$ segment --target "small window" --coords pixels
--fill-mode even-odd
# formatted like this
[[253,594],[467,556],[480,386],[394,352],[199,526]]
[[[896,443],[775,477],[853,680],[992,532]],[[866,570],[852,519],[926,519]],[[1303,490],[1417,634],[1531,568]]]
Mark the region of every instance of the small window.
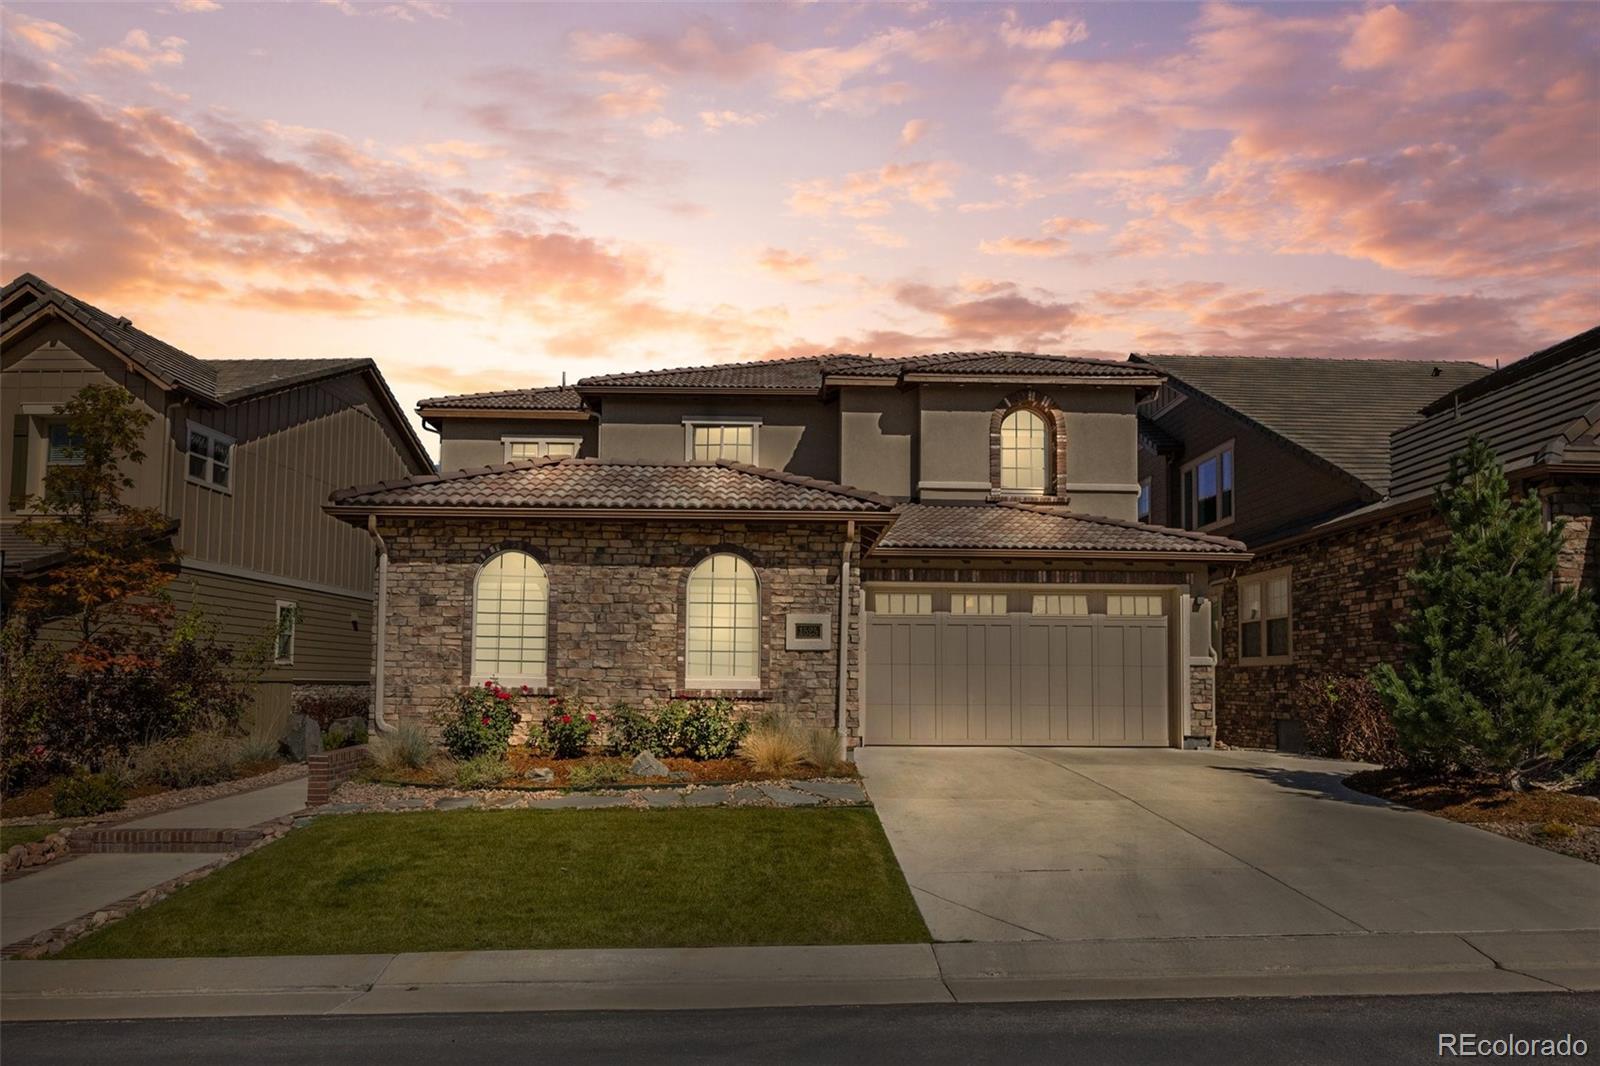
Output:
[[687,435],[687,459],[691,461],[710,461],[725,460],[754,465],[757,460],[757,432],[759,425],[755,422],[704,422],[686,421]]
[[1292,654],[1291,609],[1291,572],[1286,570],[1239,579],[1240,609],[1240,658],[1244,661],[1288,661]]
[[953,593],[950,599],[950,613],[968,615],[996,615],[1005,614],[1007,610],[1007,596],[1003,593],[994,594],[988,593],[969,594]]
[[1037,615],[1066,616],[1087,616],[1089,612],[1088,596],[1083,594],[1037,594],[1032,597],[1032,614]]
[[46,455],[46,466],[67,465],[80,465],[84,462],[83,451],[83,438],[79,435],[72,433],[68,424],[64,421],[56,421],[48,424],[48,447]]
[[932,594],[926,593],[877,592],[873,598],[873,609],[875,613],[889,615],[925,615],[933,613]]
[[1048,441],[1049,436],[1044,419],[1032,410],[1020,409],[1005,415],[1000,428],[1000,489],[1004,492],[1031,494],[1043,494],[1046,490]]
[[1187,529],[1201,530],[1227,523],[1234,518],[1234,464],[1233,445],[1230,443],[1192,463],[1186,465],[1183,472],[1184,524]]
[[685,632],[685,684],[692,688],[759,688],[760,607],[758,582],[754,569],[743,559],[730,553],[719,553],[702,560],[690,573],[687,588]]
[[1144,523],[1150,523],[1151,517],[1152,479],[1147,477],[1140,480],[1139,485],[1139,493],[1137,507],[1137,521]]
[[577,457],[582,441],[578,438],[521,438],[507,437],[502,439],[505,446],[505,461],[546,457],[555,458]]
[[1162,597],[1157,594],[1109,594],[1107,598],[1107,613],[1114,616],[1153,617],[1162,615]]
[[292,665],[294,660],[295,637],[298,618],[298,610],[295,602],[278,600],[275,609],[275,630],[274,653],[275,663],[279,665]]
[[233,439],[210,428],[189,423],[188,432],[187,480],[224,492],[231,492],[232,486],[231,470],[235,443]]

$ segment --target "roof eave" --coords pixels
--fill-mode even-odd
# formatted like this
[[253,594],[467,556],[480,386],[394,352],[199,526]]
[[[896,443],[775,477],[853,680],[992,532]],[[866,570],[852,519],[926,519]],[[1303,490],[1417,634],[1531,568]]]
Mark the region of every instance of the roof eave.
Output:
[[1005,384],[1076,385],[1132,387],[1154,387],[1163,384],[1167,378],[1161,375],[1115,376],[1103,375],[965,374],[919,371],[904,374],[903,380],[910,383]]
[[1177,562],[1247,562],[1255,556],[1249,552],[1167,550],[1163,551],[1018,548],[941,547],[884,547],[880,545],[870,551],[868,557],[918,557],[937,558],[960,557],[983,558],[1052,558],[1063,559],[1164,561]]
[[783,521],[828,521],[891,522],[895,515],[887,511],[852,510],[747,509],[533,507],[458,505],[381,505],[328,504],[323,507],[324,512],[352,524],[360,524],[369,515],[400,517],[510,517],[555,519],[594,518]]
[[149,369],[99,336],[59,305],[50,294],[42,294],[40,302],[0,335],[0,346],[7,345],[36,325],[44,318],[55,318],[69,325],[135,373],[166,391],[180,392],[213,405],[219,404],[215,397],[200,393],[178,381],[164,377]]
[[692,386],[626,385],[587,385],[580,382],[576,387],[581,394],[609,395],[614,394],[713,395],[774,395],[815,396],[819,389],[813,386],[799,387],[722,386],[718,385]]
[[417,414],[422,418],[472,418],[518,420],[564,420],[585,421],[595,418],[595,412],[586,410],[560,409],[468,407],[444,407],[418,405]]

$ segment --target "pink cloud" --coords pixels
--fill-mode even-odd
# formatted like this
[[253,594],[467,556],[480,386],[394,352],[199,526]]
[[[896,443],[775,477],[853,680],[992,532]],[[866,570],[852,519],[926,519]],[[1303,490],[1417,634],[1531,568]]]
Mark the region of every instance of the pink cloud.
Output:
[[167,36],[154,41],[146,30],[134,29],[126,34],[119,45],[100,48],[89,58],[88,63],[92,66],[123,69],[146,74],[155,68],[181,65],[184,59],[183,50],[187,43],[182,37]]
[[788,205],[795,214],[825,217],[835,213],[854,218],[868,218],[891,213],[896,202],[905,202],[930,210],[937,210],[941,202],[955,195],[950,185],[959,168],[949,160],[885,164],[876,170],[855,172],[838,179],[817,178],[792,184]]

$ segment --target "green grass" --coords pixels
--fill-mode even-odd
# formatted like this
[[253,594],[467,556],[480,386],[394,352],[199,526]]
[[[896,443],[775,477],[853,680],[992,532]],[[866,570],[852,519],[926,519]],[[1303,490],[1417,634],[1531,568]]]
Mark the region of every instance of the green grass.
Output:
[[673,811],[610,810],[465,812],[348,815],[322,818],[149,908],[75,943],[60,958],[102,958],[366,953],[491,949],[925,942],[929,935],[872,809],[789,810],[709,808]]
[[0,826],[0,853],[13,846],[41,841],[60,826],[54,822],[34,825]]

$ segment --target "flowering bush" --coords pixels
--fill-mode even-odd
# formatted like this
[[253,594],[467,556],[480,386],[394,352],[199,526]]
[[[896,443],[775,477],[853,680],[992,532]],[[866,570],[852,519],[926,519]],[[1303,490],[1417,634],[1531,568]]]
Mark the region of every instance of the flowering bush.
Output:
[[733,703],[726,699],[691,701],[679,729],[678,745],[687,756],[697,759],[720,759],[730,757],[749,730],[748,723],[735,715]]
[[547,712],[543,721],[543,742],[548,753],[555,758],[578,758],[586,752],[599,718],[586,703],[573,697],[557,696],[548,698]]
[[522,716],[518,708],[518,699],[527,697],[528,691],[525,686],[519,693],[503,688],[496,681],[488,680],[480,687],[469,688],[446,698],[435,715],[444,746],[452,757],[458,760],[469,760],[482,755],[503,756],[507,750],[512,732]]
[[651,713],[620,704],[608,718],[608,747],[618,755],[632,755],[646,750],[658,756],[685,756],[698,759],[717,759],[729,757],[749,730],[748,723],[735,715],[733,704],[725,699],[709,700],[673,700]]
[[606,717],[607,737],[607,748],[612,754],[631,756],[647,751],[659,757],[671,755],[676,729],[663,728],[662,717],[624,703],[618,703]]

